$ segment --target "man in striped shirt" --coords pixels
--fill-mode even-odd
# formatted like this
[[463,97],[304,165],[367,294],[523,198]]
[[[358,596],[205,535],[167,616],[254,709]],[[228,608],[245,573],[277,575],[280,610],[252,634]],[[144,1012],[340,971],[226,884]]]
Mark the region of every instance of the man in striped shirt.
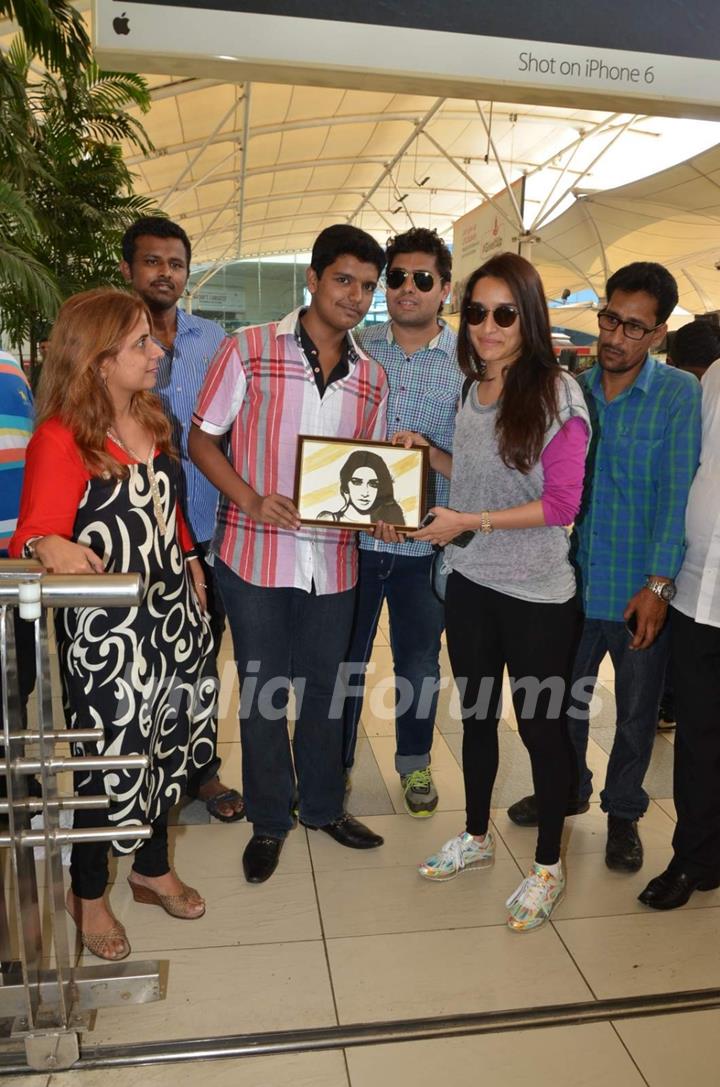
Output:
[[28,381],[20,366],[13,356],[0,349],[0,557],[7,557],[7,546],[16,526],[25,464],[25,451],[33,431],[33,401]]
[[[444,610],[431,585],[432,547],[425,542],[411,540],[391,544],[360,533],[360,569],[355,619],[349,656],[350,668],[362,672],[370,658],[383,602],[388,606],[397,695],[395,769],[399,775],[406,811],[415,818],[432,817],[439,799],[431,773],[430,758],[438,697],[440,640],[444,623]],[[403,429],[421,433],[435,447],[450,453],[463,377],[457,362],[457,336],[438,316],[450,291],[452,264],[450,251],[435,231],[415,228],[392,239],[387,248],[386,295],[390,321],[366,327],[359,339],[364,349],[384,367],[389,382],[388,437]],[[363,688],[359,683],[347,700],[345,711],[345,766],[353,766],[357,732],[363,701]],[[449,480],[432,470],[429,479],[428,507],[448,504]]]
[[[226,334],[219,324],[184,312],[177,304],[186,287],[190,269],[191,247],[187,234],[179,225],[162,217],[146,217],[138,220],[126,231],[122,241],[121,273],[146,304],[151,314],[153,337],[166,351],[159,363],[156,392],[172,425],[174,444],[179,453],[181,470],[178,474],[177,485],[205,573],[206,591],[216,655],[219,651],[225,622],[221,598],[215,589],[212,568],[204,561],[214,529],[218,492],[195,466],[188,456],[187,444],[191,415],[210,362]],[[244,813],[242,798],[238,792],[222,784],[218,775],[222,760],[216,757],[188,782],[188,795],[201,798],[212,816],[231,823],[242,818]]]
[[[368,311],[385,260],[381,247],[366,232],[344,224],[327,228],[317,237],[306,279],[312,302],[273,324],[246,328],[222,345],[209,371],[194,414],[189,448],[193,460],[222,493],[212,551],[233,637],[242,695],[240,708],[244,793],[254,832],[242,859],[247,881],[261,883],[274,873],[284,840],[292,824],[296,773],[300,821],[351,848],[373,848],[383,840],[343,811],[342,718],[333,711],[338,674],[350,641],[357,571],[356,535],[346,529],[302,526],[293,500],[298,435],[384,440],[386,431],[387,382],[381,367],[359,349],[349,332]],[[288,740],[286,712],[290,685],[295,689],[294,771]],[[229,460],[221,448],[230,434]]]
[[[585,497],[575,528],[576,558],[585,619],[574,665],[568,723],[577,756],[580,782],[566,814],[587,812],[593,778],[586,761],[589,726],[589,706],[601,661],[609,652],[615,669],[616,729],[600,802],[609,819],[605,862],[611,869],[632,872],[641,868],[644,855],[636,824],[650,803],[642,784],[652,753],[669,645],[667,613],[685,550],[685,509],[700,450],[700,388],[694,376],[655,361],[647,352],[667,335],[666,321],[678,300],[677,284],[669,271],[657,263],[637,262],[620,269],[607,281],[605,306],[599,312],[598,363],[579,377],[592,420],[593,437],[586,469]],[[521,825],[534,825],[537,812],[533,795],[510,807],[509,817]]]

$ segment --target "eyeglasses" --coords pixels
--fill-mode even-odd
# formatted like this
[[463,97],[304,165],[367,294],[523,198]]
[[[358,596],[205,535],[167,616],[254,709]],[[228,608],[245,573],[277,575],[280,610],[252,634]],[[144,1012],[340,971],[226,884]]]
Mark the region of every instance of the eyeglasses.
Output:
[[405,269],[399,268],[393,268],[386,273],[386,283],[387,287],[393,290],[399,289],[405,282],[408,276],[411,275],[416,288],[423,293],[429,293],[433,288],[436,277],[431,272],[420,270],[411,272]]
[[492,314],[495,324],[502,328],[508,328],[513,325],[519,314],[518,308],[510,304],[501,304],[492,310],[474,301],[465,306],[465,317],[469,325],[478,325],[483,323],[489,314]]
[[623,320],[617,316],[607,311],[600,311],[597,316],[600,329],[607,331],[614,331],[621,325],[624,337],[634,340],[642,340],[645,336],[650,334],[660,327],[661,323],[651,328],[648,328],[638,322],[631,320]]

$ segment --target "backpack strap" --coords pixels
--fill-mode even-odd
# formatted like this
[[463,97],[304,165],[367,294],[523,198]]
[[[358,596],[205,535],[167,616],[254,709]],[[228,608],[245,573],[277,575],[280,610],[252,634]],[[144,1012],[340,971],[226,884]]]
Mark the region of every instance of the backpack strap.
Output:
[[461,408],[465,403],[470,390],[475,380],[471,377],[466,377],[463,383],[461,391]]

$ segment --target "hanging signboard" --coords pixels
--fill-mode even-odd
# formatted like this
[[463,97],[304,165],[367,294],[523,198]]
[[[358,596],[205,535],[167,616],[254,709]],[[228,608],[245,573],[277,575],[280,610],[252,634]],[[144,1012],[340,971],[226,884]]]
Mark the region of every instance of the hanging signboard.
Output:
[[494,0],[415,0],[344,0],[253,0],[94,0],[93,28],[97,58],[104,67],[145,72],[193,75],[229,80],[255,80],[517,101],[716,118],[720,97],[720,4],[715,0],[694,0],[662,5],[662,18],[656,0],[606,0],[600,5],[560,3],[555,0],[519,0],[503,5]]
[[518,252],[521,227],[518,212],[522,213],[524,177],[511,185],[512,195],[507,189],[493,196],[492,201],[484,201],[453,223],[453,267],[452,288],[447,307],[449,313],[459,312],[467,280],[473,271],[495,254],[506,251]]

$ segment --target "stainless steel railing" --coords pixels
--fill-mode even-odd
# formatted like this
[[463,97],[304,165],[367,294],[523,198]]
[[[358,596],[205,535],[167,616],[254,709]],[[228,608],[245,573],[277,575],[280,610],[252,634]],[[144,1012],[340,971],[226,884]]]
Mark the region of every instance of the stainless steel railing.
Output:
[[[60,811],[108,807],[108,797],[60,796],[57,775],[65,770],[142,768],[148,765],[148,756],[56,756],[55,745],[69,741],[91,743],[102,737],[102,730],[54,728],[46,609],[71,606],[132,607],[140,602],[141,586],[138,575],[49,575],[35,562],[0,561],[0,666],[3,729],[0,738],[0,776],[5,778],[7,798],[0,800],[0,817],[7,820],[7,831],[0,830],[0,846],[9,849],[12,903],[8,903],[4,875],[6,857],[0,851],[0,1018],[14,1018],[12,1036],[24,1041],[27,1062],[30,1068],[48,1070],[70,1067],[79,1057],[79,1034],[87,1025],[91,1008],[160,999],[159,971],[157,962],[121,963],[76,968],[68,948],[61,850],[63,843],[150,838],[152,827],[66,829],[59,824]],[[21,712],[14,627],[14,610],[34,624],[34,647],[37,679],[34,721],[25,726]],[[34,846],[44,846],[46,892],[49,901],[50,935],[44,939]],[[28,795],[28,776],[38,775],[42,791],[41,799]],[[31,829],[31,818],[42,813],[42,829]],[[17,950],[14,954],[10,917],[15,921]]]

